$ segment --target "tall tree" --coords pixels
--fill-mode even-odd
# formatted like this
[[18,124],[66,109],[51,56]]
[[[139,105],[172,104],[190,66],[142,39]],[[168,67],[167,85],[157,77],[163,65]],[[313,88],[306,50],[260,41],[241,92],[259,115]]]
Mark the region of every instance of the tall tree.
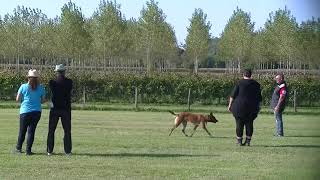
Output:
[[114,59],[119,59],[119,57],[126,53],[128,48],[127,37],[125,37],[126,29],[126,23],[125,19],[120,10],[120,5],[115,2],[111,1],[106,1],[104,0],[100,2],[98,10],[95,13],[93,17],[92,27],[92,31],[94,40],[93,46],[98,56],[104,60],[104,65],[106,66],[107,59],[110,65]]
[[251,20],[250,14],[245,12],[237,7],[233,14],[229,20],[222,34],[219,46],[219,50],[220,54],[224,59],[228,59],[237,62],[238,71],[240,72],[242,64],[250,55],[250,51],[253,38],[254,23]]
[[256,68],[260,69],[264,69],[268,68],[268,63],[266,59],[268,57],[268,53],[269,52],[265,51],[264,46],[263,36],[265,32],[262,28],[257,31],[253,33],[253,37],[252,42],[251,51],[249,59],[249,63],[256,66]]
[[80,8],[76,6],[73,2],[70,1],[62,7],[60,20],[59,27],[59,39],[60,51],[64,58],[71,58],[73,64],[75,59],[81,60],[82,56],[85,56],[91,44],[91,39],[90,35],[85,28],[85,20]]
[[[0,42],[3,42],[1,43],[0,44],[0,60],[5,59],[5,55],[4,46],[3,48],[5,41],[6,43],[5,37],[6,33],[5,35],[5,31],[3,23],[1,16],[0,17]],[[2,64],[2,61],[1,62]]]
[[209,30],[210,32],[211,25],[209,21],[207,23],[207,16],[203,11],[202,9],[195,9],[194,14],[193,12],[192,17],[190,20],[190,26],[187,28],[188,34],[186,38],[186,50],[187,56],[193,60],[194,64],[194,71],[197,75],[199,63],[199,60],[206,58],[208,54],[209,46],[210,35]]
[[275,61],[279,62],[278,67],[283,68],[282,64],[283,65],[290,69],[290,64],[294,61],[297,56],[298,50],[298,26],[294,17],[292,16],[290,11],[286,7],[284,10],[280,9],[275,12],[276,13],[270,12],[269,18],[265,24],[265,32],[264,37],[265,49],[269,54],[269,61]]
[[319,70],[320,45],[320,18],[317,19],[313,18],[310,20],[308,20],[304,22],[302,22],[299,28],[299,41],[301,56],[305,63],[308,63],[314,67],[318,68]]
[[32,41],[32,30],[31,25],[29,19],[30,16],[29,9],[23,6],[18,6],[18,7],[14,9],[13,14],[6,14],[4,18],[4,22],[3,22],[6,35],[5,42],[3,42],[6,53],[10,58],[15,59],[17,65],[17,69],[19,72],[19,65],[20,61],[23,61],[29,57],[30,59],[30,53],[29,48],[31,47],[30,45]]
[[42,55],[46,57],[43,57],[46,61],[47,64],[52,64],[63,63],[61,62],[56,62],[56,61],[60,56],[61,58],[61,51],[59,45],[59,31],[58,26],[59,28],[59,22],[57,18],[53,19],[50,19],[41,25],[39,30],[39,34],[38,38],[41,45]]
[[151,71],[155,68],[155,64],[169,57],[172,53],[176,53],[176,41],[173,29],[169,24],[165,21],[166,17],[162,10],[158,7],[158,3],[153,0],[149,1],[151,2],[146,2],[146,6],[141,11],[141,15],[139,19],[139,27],[142,33],[141,40],[140,48],[145,57],[144,59],[147,69],[147,71]]
[[142,61],[143,57],[142,53],[141,52],[141,38],[142,34],[141,29],[138,22],[133,18],[132,18],[126,22],[127,24],[127,30],[125,36],[127,39],[128,47],[127,54],[127,58],[129,58],[131,64],[136,67],[142,67],[143,63]]
[[224,64],[220,59],[218,55],[218,46],[220,39],[221,38],[216,37],[212,37],[209,42],[209,46],[208,59],[203,63],[206,63],[208,68],[215,67],[224,67]]

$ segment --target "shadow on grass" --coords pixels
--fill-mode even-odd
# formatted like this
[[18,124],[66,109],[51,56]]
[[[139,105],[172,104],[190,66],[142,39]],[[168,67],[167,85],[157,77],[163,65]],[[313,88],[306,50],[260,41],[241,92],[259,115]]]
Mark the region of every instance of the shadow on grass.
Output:
[[142,153],[120,153],[116,154],[106,153],[75,153],[72,155],[78,156],[82,156],[99,157],[155,157],[162,158],[179,157],[204,157],[219,156],[217,155],[200,155],[182,154],[164,154]]
[[[219,156],[217,155],[207,155],[201,154],[197,155],[191,154],[168,154],[150,153],[118,153],[114,154],[110,153],[72,153],[72,156],[80,156],[99,157],[150,157],[165,158],[184,157],[206,157]],[[47,156],[47,153],[35,153],[30,156]],[[54,153],[50,156],[68,156],[64,153]],[[20,153],[11,152],[11,154],[12,154],[20,156],[26,156],[26,154],[24,152]]]
[[235,137],[230,137],[218,136],[214,136],[209,138],[216,138],[221,139],[219,138],[224,139],[233,139]]
[[284,136],[287,137],[305,137],[316,138],[320,138],[320,135],[293,135],[291,136]]
[[256,145],[254,146],[261,147],[274,147],[279,148],[286,147],[290,147],[305,148],[320,148],[320,145]]

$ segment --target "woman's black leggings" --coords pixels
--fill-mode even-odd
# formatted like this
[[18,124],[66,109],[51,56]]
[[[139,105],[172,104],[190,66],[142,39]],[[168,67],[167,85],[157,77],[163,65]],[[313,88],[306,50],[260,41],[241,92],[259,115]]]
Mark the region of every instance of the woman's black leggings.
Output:
[[243,135],[244,125],[246,128],[246,135],[247,137],[251,137],[253,134],[253,122],[256,116],[250,116],[252,117],[243,118],[237,117],[235,118],[236,122],[236,131],[237,137],[242,137]]

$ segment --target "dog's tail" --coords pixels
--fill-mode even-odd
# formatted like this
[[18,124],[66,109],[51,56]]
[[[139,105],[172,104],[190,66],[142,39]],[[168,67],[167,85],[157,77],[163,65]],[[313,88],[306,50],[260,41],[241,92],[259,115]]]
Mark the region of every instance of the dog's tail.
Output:
[[178,116],[180,114],[175,114],[173,111],[169,110],[168,112],[175,116]]

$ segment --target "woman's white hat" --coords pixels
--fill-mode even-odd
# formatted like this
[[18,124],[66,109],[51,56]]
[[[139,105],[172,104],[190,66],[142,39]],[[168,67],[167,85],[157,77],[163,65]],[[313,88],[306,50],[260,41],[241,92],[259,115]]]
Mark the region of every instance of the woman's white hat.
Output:
[[27,78],[28,77],[37,77],[35,78],[39,77],[39,74],[36,69],[30,69],[28,72]]

